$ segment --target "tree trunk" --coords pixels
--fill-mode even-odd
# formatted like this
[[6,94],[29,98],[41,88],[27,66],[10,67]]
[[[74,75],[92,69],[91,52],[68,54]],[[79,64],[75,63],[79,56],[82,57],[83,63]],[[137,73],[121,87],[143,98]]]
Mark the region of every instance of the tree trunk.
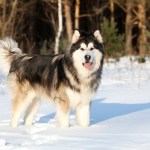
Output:
[[75,11],[75,29],[79,29],[79,20],[80,6],[80,0],[76,0]]
[[62,24],[63,26],[62,21],[62,4],[61,0],[58,0],[58,30],[57,35],[55,39],[55,54],[58,54],[59,50],[59,43],[62,30]]
[[9,36],[14,37],[14,33],[15,35],[14,30],[14,24],[16,17],[15,19],[16,15],[17,9],[18,0],[13,0],[15,1],[11,2],[11,8],[12,6],[9,16],[7,16],[8,18],[6,19],[6,15],[7,11],[6,13],[7,2],[5,0],[4,2],[3,13],[2,11],[3,15],[2,22],[3,20],[2,24],[3,26],[2,33],[2,37],[7,36],[5,35],[9,34]]
[[6,0],[2,1],[4,2],[3,7],[2,15],[1,24],[1,30],[2,28],[1,32],[1,36],[4,37],[5,36],[5,32],[6,28],[5,30],[6,26],[5,24],[6,20]]
[[111,24],[114,24],[114,0],[110,0],[110,8],[111,14],[111,18],[110,21],[111,19]]
[[126,15],[125,28],[126,32],[125,30],[125,52],[127,55],[131,55],[132,53],[132,30],[133,26],[132,21],[133,16],[132,15],[132,2],[129,0],[127,0],[126,7]]
[[64,7],[65,12],[65,16],[66,22],[65,21],[66,25],[66,28],[69,41],[70,43],[72,36],[72,24],[71,13],[70,4],[68,0],[65,0]]
[[138,17],[139,21],[138,25],[140,33],[138,40],[139,48],[139,53],[141,57],[144,57],[146,49],[146,44],[147,40],[146,33],[146,21],[145,6],[145,0],[140,0],[139,4],[138,5]]

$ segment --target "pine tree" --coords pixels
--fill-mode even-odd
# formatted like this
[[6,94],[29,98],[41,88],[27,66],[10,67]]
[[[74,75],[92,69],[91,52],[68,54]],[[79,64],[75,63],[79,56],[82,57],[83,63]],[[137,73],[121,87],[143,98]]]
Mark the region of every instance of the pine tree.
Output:
[[112,23],[110,24],[111,23],[107,20],[109,19],[103,18],[103,23],[102,21],[101,27],[102,35],[104,40],[105,54],[106,58],[112,57],[117,58],[118,58],[120,54],[121,54],[124,49],[124,43],[123,45],[124,35],[122,34],[118,34],[118,30],[116,26],[116,25],[115,21],[113,25]]

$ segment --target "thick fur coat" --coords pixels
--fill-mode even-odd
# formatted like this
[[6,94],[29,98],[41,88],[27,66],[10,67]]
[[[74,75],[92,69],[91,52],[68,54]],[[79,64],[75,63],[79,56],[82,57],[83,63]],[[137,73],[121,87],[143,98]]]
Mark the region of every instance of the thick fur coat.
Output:
[[56,118],[62,127],[69,127],[69,110],[72,108],[76,110],[76,120],[79,125],[84,126],[89,126],[90,122],[90,104],[93,97],[99,85],[101,78],[103,62],[103,41],[99,30],[97,30],[93,33],[83,33],[76,30],[73,35],[71,44],[69,49],[63,54],[49,56],[33,55],[28,55],[23,53],[18,47],[16,42],[9,38],[5,38],[4,40],[0,40],[0,61],[3,70],[5,70],[8,74],[8,81],[10,89],[12,93],[12,107],[11,126],[16,127],[23,112],[25,112],[24,121],[27,126],[31,125],[34,117],[40,105],[40,101],[43,96],[53,101],[56,105]]

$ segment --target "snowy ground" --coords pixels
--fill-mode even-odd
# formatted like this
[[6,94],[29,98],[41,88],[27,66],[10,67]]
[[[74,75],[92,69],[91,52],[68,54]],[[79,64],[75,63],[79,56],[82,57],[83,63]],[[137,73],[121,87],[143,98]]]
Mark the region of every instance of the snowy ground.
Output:
[[139,64],[136,62],[131,62],[126,58],[122,58],[120,62],[112,63],[112,62],[104,65],[104,70],[102,82],[101,86],[96,94],[92,104],[91,115],[91,126],[87,128],[78,127],[73,125],[74,123],[74,113],[71,113],[70,119],[71,127],[66,129],[57,127],[55,120],[53,119],[55,112],[55,107],[51,104],[44,101],[35,119],[35,124],[31,127],[27,128],[21,124],[18,128],[12,129],[14,128],[9,127],[10,117],[10,108],[11,102],[5,82],[5,78],[1,74],[0,83],[0,130],[0,150],[51,150],[49,149],[57,150],[61,149],[62,150],[110,150],[150,150],[150,61],[148,60],[146,64]]

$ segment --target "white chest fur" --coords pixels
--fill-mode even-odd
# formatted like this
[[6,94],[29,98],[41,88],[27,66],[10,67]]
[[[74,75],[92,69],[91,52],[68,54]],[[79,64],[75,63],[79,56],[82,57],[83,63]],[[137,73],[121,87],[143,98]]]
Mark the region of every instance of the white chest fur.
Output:
[[92,100],[93,96],[93,95],[95,93],[91,92],[90,88],[85,88],[83,89],[82,87],[80,92],[77,92],[69,88],[66,88],[66,93],[69,99],[70,107],[75,108],[80,104],[83,103],[81,104],[86,104],[90,102]]

